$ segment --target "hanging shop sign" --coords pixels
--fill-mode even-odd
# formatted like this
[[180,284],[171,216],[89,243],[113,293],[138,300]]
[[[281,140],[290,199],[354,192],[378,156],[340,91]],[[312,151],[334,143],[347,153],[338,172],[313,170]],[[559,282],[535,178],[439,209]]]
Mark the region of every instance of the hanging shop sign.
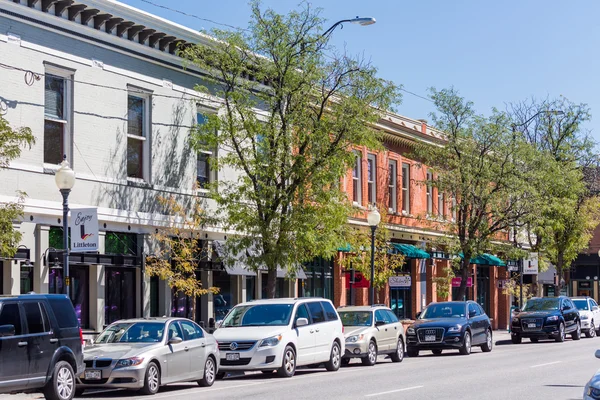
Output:
[[412,283],[411,276],[409,275],[402,275],[400,276],[395,276],[389,277],[388,281],[389,285],[390,288],[399,289],[410,289]]
[[98,228],[99,228],[96,208],[79,208],[77,209],[71,209],[70,224],[69,224],[71,232],[71,252],[93,252],[98,251]]
[[368,288],[370,287],[370,283],[368,279],[361,274],[363,273],[357,272],[354,273],[354,280],[355,281],[351,282],[351,274],[350,272],[346,272],[346,280],[345,278],[346,283],[346,287],[348,290],[351,286],[352,283],[352,288]]
[[[452,287],[460,287],[462,279],[463,278],[457,277],[453,278],[452,279]],[[468,277],[467,280],[467,287],[472,287],[473,285],[472,281],[472,277]]]

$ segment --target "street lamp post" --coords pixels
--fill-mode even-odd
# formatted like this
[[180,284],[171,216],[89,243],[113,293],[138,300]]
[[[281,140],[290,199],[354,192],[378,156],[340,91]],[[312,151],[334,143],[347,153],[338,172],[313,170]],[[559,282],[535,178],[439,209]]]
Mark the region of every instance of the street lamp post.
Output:
[[378,224],[380,223],[381,217],[376,207],[377,206],[372,206],[367,215],[367,221],[371,229],[371,270],[370,281],[369,298],[369,302],[372,306],[374,303],[374,290],[375,268],[375,234]]
[[70,298],[69,254],[68,231],[68,212],[69,214],[68,197],[75,183],[75,172],[70,168],[65,154],[60,167],[55,175],[55,181],[63,199],[63,242],[64,252],[63,256],[64,278],[63,291]]
[[375,18],[371,17],[358,17],[351,19],[340,20],[334,24],[322,34],[319,38],[320,39],[327,36],[329,34],[338,26],[342,24],[347,22],[357,24],[363,26],[367,26],[373,24],[377,23],[376,22]]

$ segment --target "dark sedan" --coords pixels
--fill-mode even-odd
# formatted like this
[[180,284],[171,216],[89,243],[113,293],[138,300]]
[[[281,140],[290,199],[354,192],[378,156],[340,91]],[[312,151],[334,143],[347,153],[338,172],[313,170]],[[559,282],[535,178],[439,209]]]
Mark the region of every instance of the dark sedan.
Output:
[[407,354],[411,357],[417,357],[420,350],[430,350],[437,355],[441,354],[444,349],[458,349],[460,354],[467,355],[471,353],[472,346],[480,346],[483,352],[491,352],[493,344],[491,323],[488,317],[479,304],[472,301],[460,302],[448,302],[432,303],[426,307],[424,311],[418,315],[417,321],[408,328],[406,333],[407,341]]
[[513,344],[520,344],[523,338],[530,338],[531,342],[536,342],[540,339],[554,338],[558,342],[564,342],[567,333],[571,334],[573,340],[579,340],[581,335],[581,328],[579,312],[572,302],[568,297],[561,296],[559,297],[542,297],[529,299],[522,311],[517,310],[516,314],[513,318],[511,328],[511,337]]

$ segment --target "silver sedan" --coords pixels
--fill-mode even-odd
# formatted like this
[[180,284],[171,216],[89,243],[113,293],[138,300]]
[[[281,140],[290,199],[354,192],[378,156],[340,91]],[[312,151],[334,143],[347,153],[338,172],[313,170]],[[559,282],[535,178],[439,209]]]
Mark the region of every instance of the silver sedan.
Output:
[[117,321],[106,328],[97,338],[92,345],[84,349],[85,372],[78,378],[77,387],[78,394],[89,388],[117,388],[136,389],[147,395],[155,394],[162,385],[178,382],[197,381],[200,386],[212,386],[219,367],[219,352],[216,340],[193,321],[181,318],[149,318]]

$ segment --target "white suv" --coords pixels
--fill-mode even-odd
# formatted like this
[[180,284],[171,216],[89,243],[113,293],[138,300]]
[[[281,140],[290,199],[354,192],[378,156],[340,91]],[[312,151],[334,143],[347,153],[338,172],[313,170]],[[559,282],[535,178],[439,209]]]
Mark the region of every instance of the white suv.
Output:
[[231,309],[214,334],[220,348],[220,378],[228,371],[244,371],[259,370],[269,374],[276,371],[279,376],[290,377],[294,375],[296,367],[324,363],[327,370],[336,371],[340,366],[345,344],[342,324],[331,301],[319,298],[280,299],[258,300],[240,304]]
[[600,309],[595,300],[589,297],[572,297],[571,300],[579,311],[581,323],[581,331],[589,338],[597,336],[597,330],[600,329]]

